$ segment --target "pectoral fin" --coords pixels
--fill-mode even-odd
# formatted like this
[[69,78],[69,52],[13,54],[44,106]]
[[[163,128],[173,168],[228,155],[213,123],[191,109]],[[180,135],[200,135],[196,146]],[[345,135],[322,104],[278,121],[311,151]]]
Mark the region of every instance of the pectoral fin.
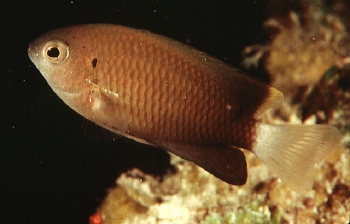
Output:
[[86,119],[84,119],[82,123],[83,134],[91,140],[98,142],[112,142],[117,139],[121,137],[123,137],[122,136],[116,133],[106,129],[107,128],[102,127],[91,121]]
[[237,185],[242,185],[246,183],[247,177],[247,168],[245,156],[243,152],[239,149],[233,148],[227,146],[217,147],[208,147],[188,145],[183,145],[175,143],[157,143],[155,144],[185,159],[193,162],[206,170],[218,178],[230,184]]

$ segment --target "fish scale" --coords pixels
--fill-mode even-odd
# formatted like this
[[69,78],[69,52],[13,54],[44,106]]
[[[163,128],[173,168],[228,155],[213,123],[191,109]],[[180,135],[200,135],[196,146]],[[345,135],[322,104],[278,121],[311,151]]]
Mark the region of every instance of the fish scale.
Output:
[[[163,114],[168,114],[165,122],[169,121],[169,124],[163,126],[169,126],[169,130],[172,130],[172,133],[165,132],[168,130],[161,130],[162,133],[167,133],[166,135],[170,135],[173,133],[182,133],[183,129],[180,127],[185,127],[186,125],[180,123],[180,125],[176,125],[181,120],[177,118],[176,123],[170,121],[174,120],[174,112],[184,111],[186,113],[181,116],[176,116],[180,118],[184,117],[192,120],[196,115],[190,113],[196,113],[193,109],[188,111],[185,108],[191,109],[197,105],[193,104],[191,108],[192,102],[189,101],[194,98],[183,99],[179,102],[188,101],[187,103],[182,103],[183,107],[185,107],[180,110],[166,110],[166,107],[164,108],[165,103],[178,107],[176,99],[178,99],[189,94],[192,90],[191,85],[189,85],[182,80],[179,79],[179,76],[173,75],[168,73],[167,79],[163,82],[164,76],[161,75],[156,78],[158,79],[153,79],[154,74],[150,74],[147,70],[142,70],[142,66],[141,69],[136,69],[139,73],[141,77],[145,77],[146,79],[143,85],[137,77],[130,77],[127,75],[130,73],[124,73],[124,76],[129,78],[131,80],[137,80],[133,84],[127,85],[130,89],[129,85],[133,87],[133,90],[127,90],[127,92],[133,92],[133,95],[142,97],[142,94],[138,94],[138,86],[146,86],[145,88],[152,92],[152,94],[147,95],[147,99],[151,98],[153,103],[150,107],[152,109],[147,109],[143,108],[138,105],[130,106],[133,108],[153,112],[153,117],[159,117],[159,113]],[[173,85],[169,86],[179,86],[180,91],[173,91],[173,89],[169,92],[167,92],[167,89],[163,83],[172,81],[174,79]],[[159,107],[155,104],[159,102],[160,95],[169,96],[165,101],[167,102],[161,104],[164,111],[159,111]],[[166,65],[169,60],[169,63],[175,63],[175,57],[169,57],[163,61]],[[174,132],[173,126],[178,126],[181,130]],[[195,132],[192,132],[189,138],[191,139],[195,139]],[[139,62],[133,66],[137,66],[139,64],[146,64],[142,62]],[[136,116],[131,116],[138,118],[143,116],[139,114]],[[126,86],[123,82],[118,82],[118,84]],[[144,123],[143,120],[139,121],[140,124]],[[171,97],[171,93],[175,95],[175,97]],[[180,60],[178,63],[179,64],[183,63]],[[195,127],[189,127],[191,130]],[[145,125],[140,126],[149,126],[149,124]],[[188,121],[188,125],[192,123]],[[147,49],[150,51],[151,47]],[[135,51],[140,52],[139,49]],[[156,123],[158,121],[152,120]],[[156,126],[161,127],[160,124]],[[185,88],[188,91],[184,91]],[[135,102],[132,99],[131,102]],[[199,119],[194,119],[195,121]],[[201,125],[197,125],[198,127]]]

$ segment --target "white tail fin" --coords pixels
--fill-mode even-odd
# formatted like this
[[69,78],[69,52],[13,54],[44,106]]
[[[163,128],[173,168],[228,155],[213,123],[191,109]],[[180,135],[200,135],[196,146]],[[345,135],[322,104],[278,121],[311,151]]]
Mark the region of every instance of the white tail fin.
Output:
[[256,144],[252,150],[283,182],[293,190],[302,194],[311,189],[314,181],[315,169],[314,165],[322,160],[327,154],[340,147],[342,137],[340,133],[336,128],[326,125],[271,125],[260,123],[257,127],[257,140]]

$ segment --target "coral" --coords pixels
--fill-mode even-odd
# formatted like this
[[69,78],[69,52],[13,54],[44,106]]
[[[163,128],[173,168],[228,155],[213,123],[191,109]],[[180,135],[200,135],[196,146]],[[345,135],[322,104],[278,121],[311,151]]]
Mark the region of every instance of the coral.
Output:
[[304,15],[304,21],[302,23],[299,15],[295,12],[291,11],[287,19],[283,18],[270,18],[264,24],[264,29],[278,31],[267,45],[255,45],[245,48],[244,53],[245,57],[244,64],[247,68],[258,65],[259,60],[263,60],[263,65],[270,77],[271,84],[282,91],[285,94],[289,94],[299,87],[313,85],[320,81],[322,77],[329,68],[334,67],[343,68],[345,64],[350,63],[350,59],[349,55],[350,49],[348,33],[345,27],[341,21],[337,16],[330,14],[325,14],[313,5],[309,5]]
[[230,185],[216,178],[191,162],[184,161],[173,155],[175,159],[174,165],[177,170],[177,173],[170,173],[161,180],[150,175],[142,173],[139,169],[134,169],[122,175],[117,181],[117,186],[111,190],[99,209],[104,224],[117,223],[127,224],[146,223],[152,224],[179,223],[218,223],[222,224],[245,223],[333,223],[346,223],[349,217],[347,213],[350,208],[349,188],[350,184],[350,175],[349,171],[350,161],[349,153],[344,153],[344,149],[339,151],[319,166],[314,188],[306,196],[299,195],[288,188],[279,180],[274,177],[273,173],[250,152],[246,152],[249,173],[247,184],[243,186],[236,186]]
[[[279,118],[281,122],[294,123],[307,123],[330,124],[340,129],[343,134],[350,133],[350,72],[349,68],[350,60],[350,37],[343,20],[328,10],[324,1],[301,1],[302,8],[301,12],[290,11],[287,17],[278,16],[269,18],[263,25],[265,32],[270,33],[272,38],[266,45],[255,45],[246,47],[244,51],[245,58],[243,62],[246,68],[257,67],[261,64],[270,78],[270,84],[285,93],[285,102],[279,107],[266,117],[262,119],[266,122],[275,123]],[[337,5],[346,3],[339,1],[335,1],[330,5],[338,9]]]

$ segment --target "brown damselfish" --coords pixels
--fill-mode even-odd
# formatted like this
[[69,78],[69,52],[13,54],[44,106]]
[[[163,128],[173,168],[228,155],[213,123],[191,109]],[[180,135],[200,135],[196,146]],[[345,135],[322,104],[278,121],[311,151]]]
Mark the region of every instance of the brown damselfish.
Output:
[[247,165],[243,149],[252,151],[288,186],[301,194],[313,187],[315,169],[313,165],[341,145],[341,135],[337,129],[326,125],[272,125],[259,122],[259,116],[268,109],[278,105],[283,101],[283,94],[274,88],[250,77],[239,70],[195,49],[165,37],[145,31],[116,25],[102,24],[88,24],[53,30],[41,36],[29,45],[28,53],[30,58],[56,94],[69,106],[84,117],[114,133],[167,150],[202,167],[217,177],[230,184],[241,185],[247,181]]

